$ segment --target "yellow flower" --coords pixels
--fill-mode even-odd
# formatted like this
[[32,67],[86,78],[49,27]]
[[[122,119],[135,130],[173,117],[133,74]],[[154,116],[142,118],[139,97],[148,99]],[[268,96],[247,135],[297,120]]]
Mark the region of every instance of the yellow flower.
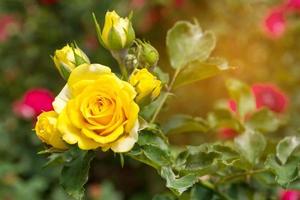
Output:
[[68,80],[67,84],[61,92],[56,98],[53,104],[55,111],[59,114],[57,127],[62,134],[65,141],[70,144],[74,144],[78,143],[79,148],[85,150],[101,147],[103,151],[111,149],[115,152],[127,152],[132,148],[137,140],[139,127],[138,118],[139,107],[134,101],[136,93],[133,87],[127,82],[120,80],[108,67],[98,64],[83,64],[73,70]]
[[119,50],[130,46],[135,38],[135,33],[133,29],[132,24],[129,18],[128,17],[124,18],[121,18],[115,11],[109,12],[108,10],[105,17],[105,21],[103,29],[101,36],[101,39],[105,47],[109,49],[115,50]]
[[136,69],[131,75],[129,80],[130,84],[134,86],[138,94],[137,93],[136,101],[141,104],[149,103],[149,102],[154,100],[155,98],[159,96],[161,89],[161,81],[159,80],[153,75],[145,68],[140,70]]
[[62,76],[63,78],[67,79],[72,70],[77,66],[84,63],[90,63],[89,59],[86,55],[81,49],[77,48],[73,48],[68,45],[67,45],[62,48],[63,49],[57,50],[56,50],[54,55],[53,58],[55,65],[58,70]]
[[57,116],[56,112],[52,111],[48,111],[50,112],[44,112],[39,115],[35,126],[35,130],[37,135],[43,142],[48,144],[58,149],[67,149],[67,146],[62,139],[62,135],[60,133],[56,128],[57,120]]

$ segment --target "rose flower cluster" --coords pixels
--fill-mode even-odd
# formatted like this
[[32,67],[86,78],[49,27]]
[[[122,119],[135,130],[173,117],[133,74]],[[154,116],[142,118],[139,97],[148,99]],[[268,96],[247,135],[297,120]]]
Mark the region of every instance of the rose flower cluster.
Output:
[[[86,54],[75,45],[67,45],[60,50],[56,50],[53,59],[55,65],[62,77],[68,81],[53,102],[53,106],[54,110],[41,113],[38,117],[35,129],[37,136],[45,143],[57,149],[68,149],[70,145],[76,145],[83,150],[88,150],[100,148],[104,151],[111,150],[115,152],[126,152],[132,149],[138,138],[138,131],[140,126],[139,119],[139,115],[140,107],[153,101],[160,93],[161,87],[161,82],[151,71],[149,66],[153,64],[153,55],[156,51],[152,46],[144,42],[135,42],[135,34],[131,24],[130,17],[122,18],[113,11],[106,14],[102,32],[96,20],[98,38],[101,44],[110,51],[119,63],[122,76],[119,76],[111,71],[110,67],[99,64],[92,64]],[[135,49],[140,51],[138,53],[147,61],[150,54],[151,64],[142,66],[138,60],[134,62],[131,66],[126,66],[126,61],[129,48],[136,44]],[[154,64],[157,62],[158,56],[156,56]]]

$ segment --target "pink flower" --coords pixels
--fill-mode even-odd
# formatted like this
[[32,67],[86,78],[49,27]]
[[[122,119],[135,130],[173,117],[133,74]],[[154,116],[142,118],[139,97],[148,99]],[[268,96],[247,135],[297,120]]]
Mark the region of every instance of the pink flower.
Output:
[[228,101],[228,106],[231,111],[236,112],[237,112],[237,106],[235,101],[231,99],[231,100]]
[[9,37],[11,34],[10,28],[13,26],[16,26],[18,24],[16,20],[13,16],[9,15],[5,15],[1,17],[0,18],[0,42],[6,41]]
[[271,9],[267,15],[264,20],[263,27],[267,35],[272,38],[277,38],[281,37],[284,33],[286,29],[286,25],[285,12],[285,7],[283,6],[284,7],[275,8]]
[[300,10],[300,0],[287,0],[286,3],[287,8],[291,9],[292,10]]
[[258,109],[264,107],[266,107],[273,111],[277,113],[281,113],[285,112],[286,109],[288,104],[288,100],[286,95],[277,86],[270,84],[255,84],[253,85],[252,86],[252,91],[254,94],[256,101],[256,106]]
[[54,4],[58,2],[58,0],[40,0],[41,3],[46,5],[50,5]]
[[[287,109],[288,103],[288,99],[284,92],[280,90],[276,85],[270,84],[259,83],[257,84],[253,84],[251,88],[256,102],[256,108],[259,109],[263,107],[265,107],[277,113],[283,113]],[[237,106],[235,101],[233,100],[229,100],[228,103],[228,107],[229,107],[231,111],[236,112],[237,110]]]
[[[253,84],[251,88],[256,102],[256,108],[259,109],[265,107],[277,113],[282,113],[286,111],[288,104],[288,99],[284,92],[282,91],[276,86],[272,84],[267,84],[259,83],[257,84]],[[235,137],[238,133],[238,132],[233,129],[229,128],[223,128],[219,130],[218,134],[218,138],[223,139],[231,139]],[[236,113],[237,111],[237,105],[235,101],[233,100],[228,100],[228,107],[232,112]]]
[[218,134],[218,138],[224,140],[231,139],[235,138],[238,134],[238,132],[231,128],[221,128],[220,130],[219,128]]
[[41,88],[35,88],[27,91],[20,100],[17,100],[13,105],[13,110],[15,114],[25,119],[32,119],[38,116],[41,112],[53,110],[52,103],[54,99],[53,95],[49,90]]
[[281,190],[280,196],[280,200],[300,200],[300,192],[295,190],[283,190],[282,192]]

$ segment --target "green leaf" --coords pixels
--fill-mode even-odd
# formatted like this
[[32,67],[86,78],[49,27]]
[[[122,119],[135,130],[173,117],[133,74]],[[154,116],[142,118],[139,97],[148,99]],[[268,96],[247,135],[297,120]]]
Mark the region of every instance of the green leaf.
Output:
[[177,155],[175,169],[183,173],[194,173],[200,176],[207,175],[205,174],[215,173],[216,171],[220,172],[223,166],[225,168],[229,166],[233,166],[235,162],[239,157],[239,154],[232,149],[231,147],[220,144],[203,144],[199,146],[188,146],[186,150]]
[[88,174],[90,166],[90,162],[91,162],[95,155],[93,151],[84,151],[77,149],[73,151],[74,155],[73,160],[72,160],[64,166],[61,173],[60,182],[67,193],[74,198],[78,200],[79,200],[83,199],[84,195],[84,190],[83,185],[87,182],[88,178]]
[[98,22],[94,13],[92,13],[93,19],[95,26],[98,40],[101,45],[105,47],[104,41],[103,43],[101,36],[103,34],[101,32],[101,28]]
[[283,187],[289,187],[289,184],[296,180],[298,177],[299,179],[299,166],[300,158],[295,156],[291,156],[289,160],[283,165],[277,162],[275,155],[269,155],[265,163],[266,167],[270,169],[276,176],[276,177],[275,181]]
[[180,68],[184,67],[191,62],[198,60],[200,62],[206,60],[210,55],[215,46],[216,40],[215,35],[211,32],[203,32],[200,27],[197,23],[193,24],[189,22],[185,21],[179,21],[168,31],[166,41],[167,48],[170,59],[171,65],[174,69]]
[[246,125],[253,129],[258,131],[267,133],[276,131],[280,125],[280,121],[276,115],[271,111],[267,109],[262,109],[252,114],[249,120],[247,120]]
[[174,88],[177,88],[185,85],[188,84],[208,78],[216,75],[222,71],[230,69],[226,61],[220,58],[211,58],[206,61],[207,62],[199,61],[197,60],[189,63],[180,71],[176,79],[174,84]]
[[168,84],[169,82],[169,74],[162,71],[160,67],[155,67],[153,71],[154,73],[163,84]]
[[163,150],[168,150],[169,147],[166,141],[157,134],[153,132],[146,130],[142,131],[141,131],[139,135],[138,144],[141,146],[148,145],[153,146],[159,148],[161,148]]
[[295,150],[295,149],[299,147],[300,143],[300,138],[295,136],[289,136],[291,137],[286,137],[280,141],[276,147],[276,155],[279,160],[280,160],[281,164],[285,164],[291,155]]
[[150,120],[154,114],[158,106],[164,99],[165,92],[161,92],[161,93],[157,99],[148,105],[141,108],[140,115],[141,116],[145,119],[148,120]]
[[248,114],[254,111],[255,111],[256,107],[255,99],[253,95],[250,87],[244,83],[238,80],[234,79],[228,79],[226,83],[227,89],[231,98],[237,103],[237,109],[240,116],[243,117]]
[[207,123],[204,119],[198,117],[194,117],[186,115],[176,115],[172,117],[163,125],[163,127],[162,128],[165,134],[174,133],[178,133],[197,132],[207,132],[209,129],[209,127]]
[[216,109],[215,111],[208,114],[208,122],[211,128],[217,129],[226,127],[227,128],[231,128],[239,132],[245,131],[243,126],[238,119],[234,116],[232,112],[227,109]]
[[196,186],[195,184],[191,190],[190,195],[190,200],[203,200],[201,199],[210,200],[215,200],[220,199],[216,196],[218,196],[213,190],[203,187],[202,187],[198,184],[196,184]]
[[151,162],[158,167],[169,165],[171,162],[171,156],[169,152],[161,149],[157,147],[149,145],[146,145],[142,147],[144,154],[149,160]]
[[259,160],[266,147],[266,141],[265,137],[261,134],[257,132],[250,130],[246,130],[246,131],[237,137],[234,141],[237,148],[242,156],[253,165],[257,163]]
[[167,181],[166,186],[173,191],[176,195],[180,195],[194,185],[198,180],[198,176],[193,174],[190,174],[185,176],[179,177],[174,174],[173,170],[169,167],[162,167],[160,173],[162,177]]

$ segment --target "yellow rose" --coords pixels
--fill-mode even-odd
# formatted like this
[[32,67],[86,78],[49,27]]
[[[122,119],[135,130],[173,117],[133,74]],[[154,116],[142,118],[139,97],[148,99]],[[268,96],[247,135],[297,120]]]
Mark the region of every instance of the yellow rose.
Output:
[[68,45],[67,45],[60,49],[61,50],[56,50],[54,55],[53,58],[55,65],[58,70],[62,76],[63,77],[66,79],[68,78],[71,71],[77,66],[84,63],[90,63],[89,59],[86,55],[81,49],[77,48],[73,48]]
[[140,70],[136,69],[131,75],[129,80],[130,84],[134,86],[138,94],[137,93],[136,101],[141,104],[149,103],[149,102],[154,100],[155,98],[159,96],[161,89],[161,81],[159,80],[153,75],[145,68]]
[[79,148],[84,150],[95,149],[100,147],[104,150],[112,149],[115,152],[127,152],[133,147],[138,138],[138,127],[139,129],[138,117],[139,107],[134,101],[136,93],[133,87],[127,82],[120,80],[108,67],[98,64],[83,64],[74,69],[70,75],[67,84],[61,92],[56,98],[53,104],[55,111],[59,114],[57,127],[63,136],[63,140],[70,144],[74,144],[78,143]]
[[122,18],[114,11],[110,12],[107,12],[105,17],[105,21],[102,33],[100,37],[106,48],[115,50],[119,50],[127,47],[130,46],[135,38],[135,33],[133,29],[132,24],[129,18]]
[[60,133],[56,128],[57,120],[57,113],[53,111],[48,111],[50,112],[44,112],[39,115],[35,126],[35,131],[37,135],[43,142],[48,144],[58,149],[67,149],[67,145],[65,143],[62,139],[62,135]]

